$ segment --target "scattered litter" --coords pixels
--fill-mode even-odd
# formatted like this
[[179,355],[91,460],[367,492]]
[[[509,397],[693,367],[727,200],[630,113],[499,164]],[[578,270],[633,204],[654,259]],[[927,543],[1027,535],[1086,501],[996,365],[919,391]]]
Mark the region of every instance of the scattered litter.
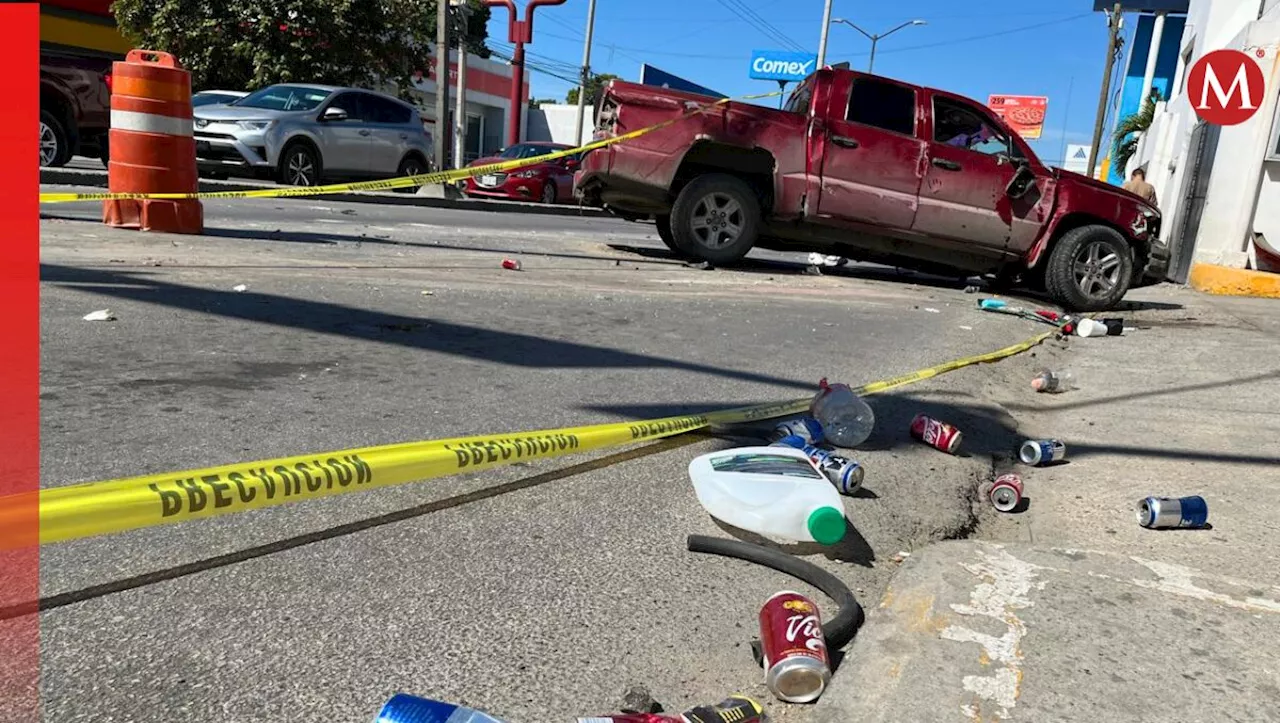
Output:
[[807,444],[817,444],[822,442],[824,437],[821,425],[816,419],[809,417],[804,417],[779,423],[768,438],[769,443],[775,443],[788,436],[798,436]]
[[397,693],[385,703],[375,719],[374,723],[414,723],[424,721],[439,721],[443,723],[502,723],[504,722],[481,711],[467,707],[401,693]]
[[520,261],[512,259],[503,259],[501,263],[502,268],[509,270],[519,271],[523,269]]
[[974,327],[965,325],[961,325],[957,328],[959,328],[963,330],[972,331]]
[[936,308],[930,307],[925,307],[924,311],[931,313],[940,313],[940,310]]
[[938,450],[954,455],[961,444],[963,433],[956,427],[923,414],[917,414],[913,419],[910,426],[910,433],[912,437]]
[[810,404],[810,413],[819,423],[827,440],[833,445],[846,448],[854,448],[869,438],[874,428],[875,418],[872,410],[848,385],[839,383],[829,384],[824,377],[819,383],[819,391]]
[[806,441],[805,437],[800,435],[790,435],[779,438],[772,445],[802,450],[818,470],[822,472],[841,494],[853,495],[860,489],[864,480],[865,470],[860,464],[843,456],[837,455],[828,450]]
[[89,321],[114,321],[118,319],[114,312],[107,309],[94,311],[84,316],[82,320]]
[[1042,466],[1065,459],[1066,447],[1064,442],[1054,439],[1044,440],[1026,440],[1019,449],[1019,457],[1023,463],[1034,466]]
[[993,483],[988,493],[988,497],[991,503],[996,510],[1007,513],[1015,510],[1023,499],[1023,482],[1017,474],[1009,473],[997,477]]
[[779,700],[792,703],[809,703],[820,697],[832,677],[818,609],[813,601],[798,593],[786,591],[775,594],[766,601],[759,614],[760,635],[763,657],[766,662],[766,686]]
[[692,261],[684,263],[684,267],[700,270],[714,270],[714,266],[709,261],[693,262]]
[[[763,723],[768,720],[761,706],[752,699],[739,695],[734,695],[719,703],[697,706],[688,710],[677,716],[658,715],[653,713],[624,711],[618,714],[576,718],[576,723],[722,723],[729,721],[736,723]],[[453,723],[453,719],[448,720],[433,718],[425,720],[440,720],[444,723]],[[469,719],[460,719],[460,723]]]
[[423,290],[419,293],[423,296],[432,296],[434,295],[434,291],[428,290]]
[[109,263],[124,263],[127,262],[123,259],[109,259]]
[[1032,388],[1038,392],[1057,394],[1076,389],[1074,374],[1068,370],[1056,370],[1042,369],[1031,381]]
[[238,284],[232,288],[233,291],[238,292],[244,292],[248,290],[248,286],[245,284]]
[[1093,337],[1106,335],[1107,331],[1107,327],[1100,322],[1087,318],[1083,318],[1078,321],[1075,328],[1076,335],[1082,337]]
[[843,266],[848,263],[848,259],[837,255],[823,255],[812,251],[808,256],[807,263],[811,266],[821,267],[824,266],[830,267]]
[[622,705],[620,710],[625,713],[654,714],[662,712],[663,706],[655,700],[646,687],[642,686],[631,686],[624,692]]
[[896,564],[902,564],[906,559],[910,557],[910,552],[904,551],[900,551],[891,558],[892,562]]
[[1140,526],[1150,529],[1202,528],[1207,525],[1207,504],[1201,496],[1189,496],[1180,498],[1148,497],[1139,502],[1137,508],[1137,519]]
[[697,457],[690,464],[688,470],[699,503],[712,516],[729,524],[760,535],[796,542],[817,542],[824,545],[834,545],[844,537],[846,530],[843,502],[837,490],[816,471],[807,454],[801,450],[779,446],[750,446],[712,452]]
[[805,275],[818,276],[822,276],[822,271],[818,266],[814,265],[809,265],[801,272]]
[[171,245],[175,247],[180,247],[182,244],[176,241],[171,241]]
[[964,293],[969,294],[976,293],[980,291],[980,287],[976,285],[967,285],[964,289]]
[[1100,321],[1106,328],[1106,335],[1111,336],[1122,336],[1125,331],[1124,322],[1123,318],[1105,318]]

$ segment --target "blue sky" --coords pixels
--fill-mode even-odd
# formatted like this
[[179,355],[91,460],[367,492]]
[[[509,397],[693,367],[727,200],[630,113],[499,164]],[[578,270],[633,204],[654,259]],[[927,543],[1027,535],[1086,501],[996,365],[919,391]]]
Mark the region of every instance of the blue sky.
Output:
[[[990,93],[1049,96],[1048,115],[1043,138],[1032,145],[1047,162],[1060,163],[1063,142],[1088,143],[1093,126],[1107,40],[1105,15],[1092,12],[1093,0],[982,0],[965,4],[944,0],[900,0],[894,3],[876,3],[865,0],[834,0],[833,17],[844,17],[875,35],[911,19],[924,19],[928,25],[908,27],[878,42],[875,73],[966,95],[984,102]],[[748,79],[748,60],[753,49],[790,49],[783,37],[816,54],[824,0],[598,0],[591,69],[637,81],[642,61],[732,96],[776,90],[775,82]],[[534,42],[527,47],[533,96],[563,100],[581,62],[588,1],[570,0],[564,4],[535,10]],[[866,69],[870,42],[846,25],[833,25],[829,36],[827,63],[849,61],[855,69]],[[492,47],[507,50],[506,10],[495,8],[489,30]],[[1126,19],[1126,30],[1136,24],[1133,16]]]

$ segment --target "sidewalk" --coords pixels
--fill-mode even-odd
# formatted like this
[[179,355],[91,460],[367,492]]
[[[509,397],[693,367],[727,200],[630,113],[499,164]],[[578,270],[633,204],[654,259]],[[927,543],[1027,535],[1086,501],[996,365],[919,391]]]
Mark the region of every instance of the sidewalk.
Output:
[[[973,540],[942,543],[917,552],[894,578],[883,600],[868,603],[869,618],[815,711],[817,721],[921,721],[1067,720],[1112,721],[1276,720],[1280,690],[1280,572],[1274,561],[1280,527],[1280,457],[1274,436],[1280,429],[1280,304],[1269,300],[1211,297],[1166,285],[1134,292],[1130,309],[1119,313],[1134,330],[1121,338],[1078,339],[1047,345],[1034,362],[1073,369],[1082,389],[1059,395],[1035,395],[1028,387],[990,389],[991,400],[1009,411],[1023,437],[1058,437],[1067,443],[1069,463],[1049,468],[1021,469],[1030,506],[1021,515],[985,517]],[[1138,527],[1133,509],[1140,497],[1194,495],[1206,498],[1212,529],[1155,531]]]

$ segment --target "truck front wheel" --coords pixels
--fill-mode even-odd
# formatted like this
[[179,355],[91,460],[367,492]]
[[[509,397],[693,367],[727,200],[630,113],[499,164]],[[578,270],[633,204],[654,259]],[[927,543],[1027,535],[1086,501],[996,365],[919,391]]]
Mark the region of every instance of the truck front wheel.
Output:
[[740,179],[726,174],[707,174],[696,178],[682,189],[673,205],[670,222],[674,245],[697,257],[718,265],[730,264],[739,260],[747,254],[756,242],[760,227],[760,208],[759,201],[752,189]]
[[1044,269],[1046,289],[1055,300],[1070,311],[1093,312],[1111,308],[1120,301],[1131,285],[1133,273],[1133,251],[1122,235],[1113,229],[1100,225],[1090,225],[1073,229],[1064,234],[1053,247]]

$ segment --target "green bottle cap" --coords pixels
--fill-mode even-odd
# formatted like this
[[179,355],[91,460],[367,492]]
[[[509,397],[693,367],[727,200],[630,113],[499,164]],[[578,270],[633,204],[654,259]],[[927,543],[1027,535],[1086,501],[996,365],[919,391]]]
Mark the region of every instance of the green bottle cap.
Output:
[[833,545],[842,539],[846,530],[845,516],[841,511],[833,507],[825,506],[812,511],[807,522],[808,531],[817,542],[824,545]]

